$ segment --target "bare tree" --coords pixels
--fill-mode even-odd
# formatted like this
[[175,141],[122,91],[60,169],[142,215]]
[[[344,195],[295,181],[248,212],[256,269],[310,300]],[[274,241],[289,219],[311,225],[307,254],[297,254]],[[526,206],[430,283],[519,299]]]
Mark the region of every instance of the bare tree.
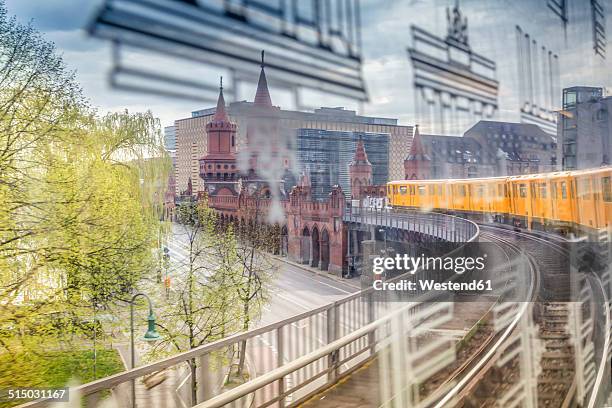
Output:
[[[274,265],[270,256],[267,251],[274,240],[268,224],[259,225],[257,221],[261,219],[261,199],[257,193],[255,196],[256,202],[255,210],[248,225],[242,227],[237,251],[240,273],[240,284],[235,286],[242,309],[241,318],[242,330],[246,331],[250,329],[252,322],[260,317],[263,306],[269,303],[271,283],[274,277]],[[246,339],[240,345],[237,375],[241,377],[245,366],[246,350]]]
[[[184,202],[177,207],[177,216],[181,231],[186,238],[187,254],[184,260],[176,260],[173,288],[166,303],[161,306],[159,326],[164,340],[155,346],[155,354],[166,353],[169,346],[176,351],[182,352],[221,338],[240,329],[236,322],[240,321],[240,310],[234,285],[240,284],[237,265],[236,242],[232,230],[219,230],[217,215],[207,207],[204,200],[199,202]],[[196,359],[190,361],[192,400],[197,403]]]

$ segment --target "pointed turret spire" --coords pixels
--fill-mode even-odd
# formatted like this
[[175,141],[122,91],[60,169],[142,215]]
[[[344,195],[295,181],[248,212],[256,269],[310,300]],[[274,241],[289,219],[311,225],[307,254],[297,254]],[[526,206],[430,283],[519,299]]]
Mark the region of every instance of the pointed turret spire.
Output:
[[354,157],[352,164],[363,164],[370,165],[370,162],[368,160],[367,153],[366,153],[364,144],[362,139],[360,138],[357,143],[356,149]]
[[267,80],[265,75],[264,64],[264,52],[262,49],[261,56],[261,69],[254,101],[254,105],[265,106],[272,106],[270,94],[268,89]]
[[411,154],[416,155],[421,155],[425,154],[424,148],[422,144],[421,138],[418,125],[416,125],[415,128],[415,132],[412,145],[411,146]]
[[223,92],[223,86],[222,77],[221,75],[220,82],[220,91],[219,95],[216,109],[215,114],[212,120],[216,122],[221,121],[229,121],[226,110],[224,97]]
[[431,160],[424,148],[418,125],[415,125],[415,129],[413,139],[408,156],[405,160]]

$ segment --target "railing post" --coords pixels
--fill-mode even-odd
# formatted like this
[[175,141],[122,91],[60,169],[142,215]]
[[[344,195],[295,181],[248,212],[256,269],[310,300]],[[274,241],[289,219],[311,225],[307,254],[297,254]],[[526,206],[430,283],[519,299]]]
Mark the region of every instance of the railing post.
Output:
[[198,401],[205,401],[209,397],[213,395],[213,391],[211,387],[209,375],[210,371],[209,354],[204,354],[197,358],[198,363],[197,365],[198,369],[197,380],[197,395]]
[[[327,310],[327,338],[328,344],[332,342],[337,339],[338,333],[338,321],[339,313],[338,304],[334,303],[332,307]],[[338,371],[337,363],[338,361],[338,354],[339,350],[333,350],[328,356],[328,383],[334,383],[337,377]]]
[[[277,367],[280,367],[284,365],[284,360],[283,356],[284,352],[283,339],[283,330],[284,326],[279,326],[276,331],[277,351]],[[281,396],[278,402],[278,406],[281,408],[285,406],[285,399],[283,395],[285,391],[284,382],[284,377],[280,377],[278,381],[278,395]]]
[[[373,291],[367,292],[367,307],[366,305],[367,313],[368,324],[375,321],[374,296]],[[370,350],[370,354],[372,357],[375,353],[375,331],[371,331],[368,335],[368,343]]]

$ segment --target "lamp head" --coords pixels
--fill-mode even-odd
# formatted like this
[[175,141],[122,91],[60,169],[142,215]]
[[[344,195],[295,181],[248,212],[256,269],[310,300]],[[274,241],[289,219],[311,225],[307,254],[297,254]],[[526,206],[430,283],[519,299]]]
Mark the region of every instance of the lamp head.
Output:
[[143,335],[143,340],[150,342],[153,342],[161,339],[161,335],[157,332],[155,322],[155,317],[153,313],[151,312],[148,317],[148,329],[144,336]]

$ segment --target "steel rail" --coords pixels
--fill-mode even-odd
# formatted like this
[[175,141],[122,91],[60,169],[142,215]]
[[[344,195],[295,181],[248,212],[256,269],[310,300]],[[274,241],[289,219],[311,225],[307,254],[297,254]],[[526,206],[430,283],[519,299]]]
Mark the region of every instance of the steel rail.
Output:
[[603,294],[606,319],[605,329],[606,327],[606,336],[604,342],[604,346],[602,351],[603,355],[600,361],[600,364],[595,382],[590,397],[587,407],[590,408],[595,408],[598,398],[598,391],[603,381],[604,376],[609,364],[608,358],[610,349],[610,330],[611,326],[610,313],[610,300],[607,298],[605,288],[604,288],[600,277],[596,275],[598,285]]
[[[455,370],[451,374],[437,389],[438,390],[443,389],[445,385],[450,383],[460,377],[463,373],[467,371],[468,369],[480,355],[482,355],[490,344],[494,341],[498,334],[493,331],[470,357],[465,361]],[[495,245],[503,251],[506,258],[509,263],[511,260],[509,255],[499,243],[492,241]],[[499,303],[499,298],[496,303],[491,306],[483,318],[490,314],[496,304]],[[435,390],[432,394],[436,394]]]
[[[595,404],[597,403],[598,391],[603,381],[603,377],[609,363],[608,357],[611,341],[610,330],[606,330],[604,345],[602,348],[602,357],[598,369],[596,378],[592,388],[587,407],[590,408],[595,408]],[[539,235],[529,234],[522,232],[515,232],[517,235],[526,237],[530,239],[544,243],[549,246],[557,249],[557,251],[566,252],[565,248],[561,247],[558,243],[559,242],[572,242],[566,238],[555,235],[548,234],[550,238],[554,238],[557,242],[550,241],[544,237]],[[603,295],[604,301],[604,309],[606,321],[604,327],[609,328],[611,324],[611,312],[609,302],[605,290],[601,281],[601,277],[596,274],[591,275],[596,281]],[[576,391],[576,379],[574,379],[564,402],[568,407],[571,402],[570,398]],[[487,225],[487,228],[505,229],[495,226]],[[590,290],[593,291],[593,286]]]
[[[435,405],[435,408],[442,408],[451,402],[453,398],[463,390],[483,369],[489,360],[491,360],[514,330],[525,312],[529,304],[528,302],[522,302],[520,308],[515,317],[503,333],[491,348],[461,380]],[[531,299],[533,298],[537,281],[535,270],[534,271],[535,264],[532,259],[527,258],[532,269],[532,284],[530,288],[529,297]]]

